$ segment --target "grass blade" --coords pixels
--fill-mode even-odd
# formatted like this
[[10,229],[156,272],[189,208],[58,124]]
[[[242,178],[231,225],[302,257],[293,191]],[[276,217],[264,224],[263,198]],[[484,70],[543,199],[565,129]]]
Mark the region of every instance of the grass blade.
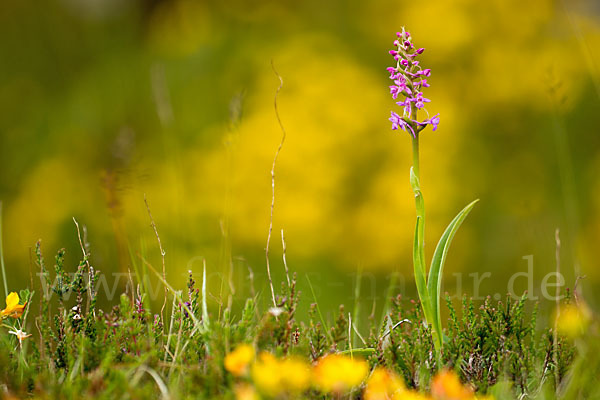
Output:
[[367,357],[375,353],[377,349],[373,348],[354,348],[356,349],[345,350],[336,352],[336,354],[342,355],[346,355],[363,357]]
[[7,297],[9,292],[8,291],[7,279],[6,277],[4,259],[2,240],[2,202],[0,202],[0,264],[2,272],[3,284],[4,282],[5,297]]
[[333,344],[334,341],[335,342],[328,326],[327,325],[325,320],[322,314],[315,294],[314,289],[308,275],[306,275],[306,278],[314,300],[315,305],[316,303],[316,308],[320,319],[324,330],[326,334]]
[[208,330],[208,329],[210,325],[209,316],[207,308],[207,301],[206,278],[206,261],[207,260],[203,259],[203,270],[202,293],[202,321],[204,328]]

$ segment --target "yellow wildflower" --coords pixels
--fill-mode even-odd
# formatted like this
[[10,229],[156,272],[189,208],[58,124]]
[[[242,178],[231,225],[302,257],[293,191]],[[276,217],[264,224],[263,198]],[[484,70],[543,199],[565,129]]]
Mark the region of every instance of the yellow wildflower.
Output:
[[302,392],[308,388],[310,384],[311,371],[307,363],[300,359],[291,357],[285,359],[281,362],[282,382],[284,387],[290,392],[298,393]]
[[432,395],[435,399],[446,400],[469,400],[474,399],[474,393],[470,388],[463,386],[457,374],[452,371],[447,370],[439,373],[433,379],[431,386],[431,391]]
[[19,344],[22,344],[22,341],[27,338],[33,335],[29,334],[27,334],[27,333],[19,329],[20,330],[9,330],[8,334],[14,334],[17,338],[19,340]]
[[391,399],[397,393],[405,392],[405,387],[403,381],[396,374],[381,367],[377,367],[373,372],[367,381],[367,385],[364,394],[364,400],[386,400]]
[[271,353],[264,352],[258,355],[258,360],[252,367],[252,377],[255,384],[260,391],[270,396],[275,397],[285,392],[292,393],[299,393],[308,388],[310,381],[310,371],[309,367],[306,363],[299,359],[291,357],[281,360],[276,359]]
[[280,374],[279,364],[276,358],[271,353],[263,352],[259,354],[257,362],[252,367],[252,380],[260,391],[270,396],[276,396],[283,391],[280,380]]
[[2,318],[11,317],[16,318],[20,318],[24,312],[25,304],[19,304],[19,295],[15,292],[11,292],[6,298],[6,308],[1,311]]
[[316,386],[324,392],[330,392],[341,393],[351,388],[360,384],[368,373],[368,365],[365,361],[349,357],[336,354],[332,354],[321,358],[318,362],[313,371],[313,375]]
[[248,370],[248,366],[254,358],[254,351],[253,347],[247,344],[243,344],[238,346],[235,350],[227,355],[224,362],[226,370],[235,376],[240,376],[246,374]]
[[566,336],[570,338],[575,338],[580,336],[584,333],[589,321],[589,311],[585,305],[577,306],[569,303],[568,305],[561,307],[557,312],[556,320],[558,332],[562,335]]
[[247,384],[240,384],[235,387],[235,396],[236,400],[257,400],[260,398],[253,387],[251,385]]
[[404,391],[400,391],[394,394],[392,398],[392,400],[429,400],[433,399],[431,397],[413,390],[406,390]]

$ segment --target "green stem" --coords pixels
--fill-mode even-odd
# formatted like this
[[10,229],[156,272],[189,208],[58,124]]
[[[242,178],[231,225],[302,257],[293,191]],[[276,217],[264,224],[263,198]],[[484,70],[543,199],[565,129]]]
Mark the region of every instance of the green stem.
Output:
[[431,326],[434,344],[438,354],[441,347],[441,343],[438,336],[439,330],[433,306],[433,302],[437,299],[431,297],[427,287],[427,271],[425,259],[424,241],[425,211],[424,201],[420,186],[419,144],[419,139],[418,134],[412,138],[413,161],[413,165],[411,177],[411,183],[415,196],[415,202],[417,218],[417,227],[413,257],[417,290],[421,303],[426,322]]
[[418,136],[412,138],[413,161],[413,167],[415,175],[420,179],[419,157],[419,136],[417,135]]
[[423,274],[426,275],[426,268],[424,246],[425,209],[423,196],[420,187],[420,175],[419,152],[419,138],[418,135],[412,138],[413,160],[413,171],[416,178],[416,187],[413,183],[413,188],[415,195],[415,201],[417,217],[421,217],[421,223],[418,235],[418,239],[419,257],[421,261],[421,265]]
[[6,273],[5,270],[4,257],[2,241],[2,203],[0,200],[0,265],[1,267],[4,286],[5,293],[5,297],[8,297],[8,293]]

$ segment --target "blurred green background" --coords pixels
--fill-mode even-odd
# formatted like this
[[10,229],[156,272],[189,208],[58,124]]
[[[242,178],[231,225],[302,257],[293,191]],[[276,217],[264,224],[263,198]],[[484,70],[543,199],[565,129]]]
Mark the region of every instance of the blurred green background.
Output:
[[[270,168],[281,134],[272,105],[279,82],[271,67],[272,59],[284,82],[277,104],[288,135],[278,161],[271,261],[277,283],[283,280],[280,231],[285,230],[288,265],[297,272],[306,304],[312,299],[305,275],[309,276],[323,308],[352,303],[358,271],[362,271],[361,299],[380,305],[392,272],[400,275],[398,292],[413,297],[411,255],[415,207],[409,183],[410,140],[405,132],[390,131],[389,112],[396,107],[389,94],[386,68],[394,61],[388,54],[397,31],[406,26],[418,46],[427,48],[420,63],[432,69],[429,112],[441,114],[440,130],[422,132],[422,185],[428,212],[427,247],[429,256],[448,221],[471,199],[482,199],[455,239],[445,270],[447,292],[481,295],[506,294],[511,275],[528,270],[527,256],[533,256],[532,286],[521,276],[513,288],[519,293],[529,287],[541,297],[543,276],[555,269],[555,229],[561,229],[561,269],[570,288],[581,275],[584,296],[591,304],[599,305],[600,269],[597,261],[600,232],[600,8],[596,1],[502,0],[362,1],[23,0],[3,2],[0,10],[0,198],[3,202],[4,254],[11,290],[37,283],[29,252],[40,237],[48,264],[58,249],[65,246],[72,271],[81,257],[73,217],[87,227],[93,265],[104,273],[127,272],[142,254],[160,270],[160,255],[143,200],[146,193],[166,252],[167,279],[183,290],[187,269],[200,273],[203,256],[207,261],[212,308],[235,289],[235,303],[252,293],[250,271],[254,273],[255,291],[266,294],[264,250],[268,230],[271,195]],[[473,282],[489,272],[477,291]]]

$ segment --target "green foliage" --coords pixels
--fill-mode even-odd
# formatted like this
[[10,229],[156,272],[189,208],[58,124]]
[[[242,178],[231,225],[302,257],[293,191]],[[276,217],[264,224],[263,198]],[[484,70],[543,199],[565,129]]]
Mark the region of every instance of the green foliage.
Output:
[[[524,310],[527,299],[526,293],[517,302],[508,297],[505,302],[499,301],[494,305],[488,296],[475,314],[473,301],[464,297],[462,303],[462,313],[463,317],[459,319],[449,299],[447,305],[450,311],[450,320],[447,342],[444,347],[443,358],[444,363],[452,366],[461,371],[464,378],[480,390],[485,392],[497,382],[507,381],[514,385],[514,390],[520,394],[529,394],[538,391],[544,383],[555,379],[553,372],[557,366],[553,364],[552,353],[554,348],[552,332],[547,329],[540,332],[536,330],[536,308],[530,316]],[[563,366],[568,365],[573,361],[574,347],[561,338],[557,344],[559,349],[558,362]],[[560,385],[564,377],[564,372],[558,375]]]
[[[248,298],[238,316],[228,307],[211,316],[210,326],[202,324],[209,316],[204,298],[190,271],[185,302],[180,292],[170,291],[171,306],[163,321],[159,315],[151,312],[141,286],[131,287],[120,296],[118,305],[107,311],[94,308],[90,298],[93,294],[88,285],[91,267],[85,259],[78,264],[74,273],[67,273],[62,249],[56,259],[54,283],[46,288],[58,296],[58,303],[46,295],[39,296],[41,313],[37,318],[40,336],[25,340],[20,347],[17,339],[4,333],[0,335],[0,376],[5,383],[6,393],[20,397],[73,398],[110,398],[121,397],[146,398],[233,398],[236,378],[224,369],[224,357],[240,344],[249,343],[259,351],[267,351],[278,356],[292,355],[313,361],[329,353],[338,353],[366,358],[372,367],[383,366],[403,377],[407,386],[421,390],[429,390],[432,377],[441,369],[455,369],[461,378],[480,393],[492,393],[499,399],[527,396],[531,398],[552,398],[558,392],[568,399],[589,398],[597,393],[593,375],[585,365],[600,366],[600,361],[594,340],[575,342],[558,335],[556,343],[551,329],[536,329],[537,308],[526,311],[527,295],[516,301],[509,298],[493,303],[489,298],[480,305],[464,296],[459,313],[447,297],[449,317],[441,355],[437,357],[430,325],[423,323],[422,303],[403,300],[400,295],[392,299],[390,309],[380,325],[373,316],[359,324],[370,332],[361,348],[352,348],[349,335],[350,321],[342,305],[333,321],[324,321],[316,303],[312,305],[306,321],[297,321],[296,315],[300,294],[296,289],[296,276],[281,287],[276,306],[260,311],[254,298]],[[38,242],[36,249],[38,263],[47,283],[51,282]],[[32,292],[23,289],[20,296],[31,307]],[[319,394],[308,391],[304,397],[319,398]],[[77,294],[72,300],[64,295],[70,292]],[[589,330],[589,335],[597,335],[597,328]]]
[[443,342],[443,330],[440,305],[443,267],[453,238],[462,223],[475,205],[479,200],[473,201],[457,214],[445,230],[436,247],[427,278],[424,244],[425,210],[423,197],[420,186],[418,163],[419,155],[418,137],[412,138],[414,166],[410,170],[410,181],[415,197],[417,218],[413,243],[413,261],[415,281],[425,320],[432,328],[434,346],[439,357]]

